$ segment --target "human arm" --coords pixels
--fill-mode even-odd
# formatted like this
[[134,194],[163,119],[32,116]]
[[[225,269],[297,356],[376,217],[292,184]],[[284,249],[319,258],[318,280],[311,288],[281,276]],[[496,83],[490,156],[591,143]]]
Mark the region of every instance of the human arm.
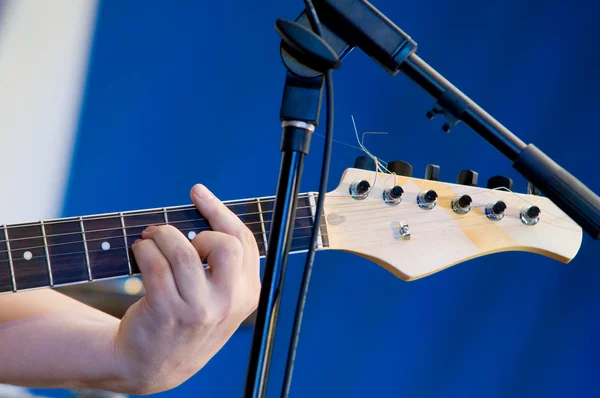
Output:
[[[209,221],[213,230],[198,234],[191,242],[172,226],[150,227],[142,235],[142,240],[135,243],[133,249],[146,289],[146,296],[131,307],[121,321],[51,291],[26,292],[0,297],[0,343],[3,348],[3,358],[0,362],[0,383],[34,386],[95,388],[128,393],[143,394],[158,392],[177,386],[201,369],[225,343],[244,320],[257,306],[260,286],[258,249],[254,237],[241,221],[204,187],[195,185],[191,196],[198,209]],[[208,274],[201,265],[201,259],[206,259],[211,269]]]

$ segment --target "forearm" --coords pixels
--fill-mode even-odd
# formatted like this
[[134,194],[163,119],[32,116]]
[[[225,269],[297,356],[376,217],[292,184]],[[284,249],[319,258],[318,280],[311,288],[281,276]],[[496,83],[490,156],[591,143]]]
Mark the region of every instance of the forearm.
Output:
[[[39,309],[34,308],[26,317],[10,320],[0,323],[0,342],[2,342],[2,358],[0,362],[0,383],[37,387],[81,387],[123,391],[127,388],[120,374],[114,353],[114,341],[120,320],[78,303],[72,303],[67,298],[60,298],[54,301],[55,306],[50,310],[41,303]],[[5,321],[9,310],[5,307],[11,302],[3,298],[0,302],[0,311],[4,312]],[[20,305],[20,300],[12,300],[12,304],[16,306]],[[41,294],[37,295],[54,297],[47,293]]]

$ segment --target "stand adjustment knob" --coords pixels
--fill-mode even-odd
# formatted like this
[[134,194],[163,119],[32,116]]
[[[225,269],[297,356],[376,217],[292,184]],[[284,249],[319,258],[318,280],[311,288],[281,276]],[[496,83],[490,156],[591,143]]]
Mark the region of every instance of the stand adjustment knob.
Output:
[[511,191],[512,191],[513,181],[509,178],[505,176],[494,176],[489,179],[487,185],[487,189],[492,189],[505,188]]
[[425,180],[439,181],[440,173],[440,167],[439,165],[429,164],[426,169],[425,176]]
[[463,170],[458,174],[457,179],[457,184],[469,186],[477,186],[478,182],[478,173],[472,170]]
[[376,170],[375,163],[371,157],[367,156],[361,156],[357,157],[354,164],[354,168],[359,169],[374,171]]
[[395,173],[396,175],[408,177],[412,177],[412,173],[413,169],[411,165],[409,163],[402,161],[398,160],[396,161],[392,161],[388,163],[387,168],[390,172],[391,173]]

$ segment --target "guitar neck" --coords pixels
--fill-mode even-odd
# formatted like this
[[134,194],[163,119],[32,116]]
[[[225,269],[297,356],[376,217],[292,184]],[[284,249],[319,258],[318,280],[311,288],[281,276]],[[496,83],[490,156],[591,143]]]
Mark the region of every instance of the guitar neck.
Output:
[[[193,205],[66,218],[28,223],[0,226],[0,294],[101,280],[138,274],[139,270],[130,246],[139,238],[142,231],[150,225],[171,225],[178,229],[191,240],[200,232],[211,229],[207,221]],[[266,197],[224,202],[227,207],[242,220],[255,236],[261,257],[266,255],[275,197]],[[308,251],[316,206],[316,193],[299,194],[290,251],[294,253]],[[318,248],[328,247],[327,236],[322,225]]]

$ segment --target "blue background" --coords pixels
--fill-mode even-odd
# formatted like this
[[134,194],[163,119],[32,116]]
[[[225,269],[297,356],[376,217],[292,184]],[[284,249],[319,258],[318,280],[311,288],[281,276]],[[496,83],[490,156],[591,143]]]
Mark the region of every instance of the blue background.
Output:
[[[348,254],[328,252],[317,255],[296,365],[292,396],[297,397],[566,397],[599,397],[600,270],[596,242],[585,236],[579,256],[568,266],[533,254],[504,253],[473,260],[416,282],[404,283],[373,263]],[[278,17],[294,19],[302,9],[302,1],[221,2],[101,1],[64,216],[190,203],[188,190],[196,181],[208,185],[222,200],[274,195],[279,168],[280,123],[278,117],[284,75],[274,23]],[[377,0],[372,3],[418,42],[420,56],[526,142],[533,142],[595,191],[600,192],[597,163],[598,137],[600,26],[590,1],[415,1]],[[413,163],[415,177],[422,177],[427,163],[441,164],[441,179],[453,182],[461,168],[478,170],[482,185],[491,175],[504,174],[514,179],[516,191],[525,192],[527,182],[512,169],[508,160],[463,124],[447,135],[441,131],[441,120],[429,121],[423,116],[434,100],[403,75],[391,77],[359,50],[349,55],[335,75],[336,99],[336,139],[355,144],[350,115],[354,115],[360,131],[387,131],[390,135],[368,138],[366,143],[373,153],[386,160],[402,159]],[[219,354],[200,372],[182,386],[161,396],[242,396],[252,332],[251,328],[240,329]],[[290,263],[270,381],[270,397],[279,395],[291,322],[304,257],[296,255]],[[302,190],[317,190],[323,139],[316,135],[305,169]],[[334,189],[344,169],[352,166],[358,151],[342,145],[334,146],[330,188]]]

